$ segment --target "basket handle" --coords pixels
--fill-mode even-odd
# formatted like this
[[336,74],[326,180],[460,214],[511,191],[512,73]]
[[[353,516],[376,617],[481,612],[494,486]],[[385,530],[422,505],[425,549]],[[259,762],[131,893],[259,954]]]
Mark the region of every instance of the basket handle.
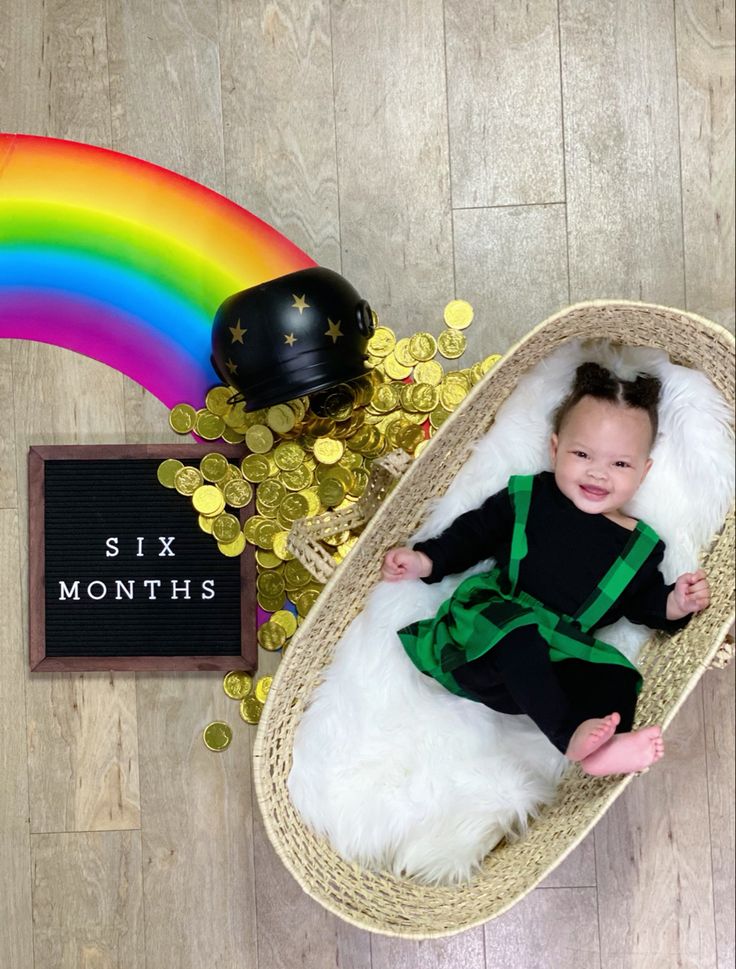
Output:
[[321,544],[320,540],[346,530],[353,530],[364,526],[372,517],[393,486],[411,464],[413,458],[406,452],[397,448],[373,463],[367,485],[363,494],[351,507],[335,511],[329,511],[315,517],[298,519],[294,522],[287,539],[287,548],[304,567],[321,582],[327,582],[336,569],[338,564]]

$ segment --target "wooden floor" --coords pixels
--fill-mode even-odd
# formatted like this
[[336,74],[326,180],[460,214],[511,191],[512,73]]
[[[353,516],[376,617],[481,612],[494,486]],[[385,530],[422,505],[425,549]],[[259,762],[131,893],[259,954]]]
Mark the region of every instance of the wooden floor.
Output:
[[[0,0],[0,123],[3,129],[63,137],[117,149],[166,166],[218,190],[263,217],[322,264],[342,271],[398,333],[440,329],[442,307],[453,295],[468,298],[477,309],[464,364],[504,348],[547,315],[571,302],[602,296],[640,299],[692,309],[733,328],[734,0],[157,0]],[[253,734],[241,723],[229,752],[213,755],[201,743],[202,726],[219,716],[237,724],[218,675],[29,675],[27,662],[26,455],[30,443],[165,441],[170,439],[163,406],[117,372],[63,350],[0,340],[0,964],[5,969],[559,969],[730,969],[734,960],[734,672],[708,672],[668,732],[666,760],[632,784],[578,850],[540,887],[503,917],[451,939],[417,943],[370,935],[341,922],[302,894],[270,849],[254,799],[249,767]]]

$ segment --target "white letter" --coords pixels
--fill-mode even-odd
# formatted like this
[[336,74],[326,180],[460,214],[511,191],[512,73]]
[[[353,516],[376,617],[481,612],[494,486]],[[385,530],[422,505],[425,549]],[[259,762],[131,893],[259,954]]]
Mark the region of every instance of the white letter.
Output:
[[[179,598],[177,594],[179,585],[176,580],[172,579],[171,581],[172,585],[172,593],[171,598],[175,600],[175,599]],[[184,591],[184,598],[188,600],[191,598],[189,592],[190,580],[188,579],[183,581]]]
[[79,580],[76,580],[72,585],[71,589],[67,587],[66,583],[62,580],[60,580],[60,593],[59,600],[63,601],[66,598],[72,598],[79,601]]
[[142,550],[142,544],[145,538],[141,537],[137,537],[138,545],[138,551],[136,557],[143,557],[144,554]]
[[[96,601],[105,598],[107,592],[107,588],[104,582],[98,580],[94,580],[88,584],[87,591],[88,597]],[[101,595],[97,596],[93,595],[91,591],[92,587],[97,585],[102,587],[102,591]]]
[[129,600],[133,600],[134,596],[133,586],[134,587],[135,580],[128,580],[128,586],[126,589],[125,583],[121,580],[116,580],[116,600],[121,600],[122,598],[121,591],[124,591]]
[[[204,600],[208,600],[214,598],[215,594],[214,587],[214,579],[208,579],[202,581],[202,591],[201,598]],[[207,595],[204,593],[209,593]]]
[[163,550],[159,553],[159,557],[163,556],[168,555],[173,557],[176,554],[171,551],[170,546],[174,539],[174,537],[170,537],[166,538],[160,536],[159,539],[163,545]]
[[106,557],[114,557],[119,554],[118,541],[118,537],[109,537],[106,541],[106,545],[108,549],[106,552]]
[[149,599],[154,600],[156,599],[155,589],[152,587],[161,585],[161,580],[155,579],[148,579],[143,582],[144,586],[150,586],[149,593]]

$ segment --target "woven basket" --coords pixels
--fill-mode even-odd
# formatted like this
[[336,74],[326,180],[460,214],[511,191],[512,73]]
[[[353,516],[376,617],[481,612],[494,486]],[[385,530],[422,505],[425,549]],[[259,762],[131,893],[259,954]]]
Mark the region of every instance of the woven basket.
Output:
[[[276,674],[257,734],[253,760],[257,796],[269,838],[285,865],[306,892],[342,919],[369,931],[415,939],[447,936],[484,922],[506,911],[539,883],[580,842],[633,777],[593,778],[574,766],[562,780],[555,799],[520,842],[499,844],[486,858],[478,876],[456,887],[434,887],[348,863],[305,826],[289,799],[287,786],[295,731],[337,643],[377,582],[383,557],[388,548],[406,541],[426,517],[429,501],[442,495],[467,459],[475,442],[491,428],[497,411],[523,375],[566,340],[603,338],[625,345],[665,349],[673,362],[703,370],[732,407],[734,400],[734,338],[727,330],[696,315],[660,306],[624,301],[598,301],[575,305],[547,319],[513,347],[475,387],[385,499],[344,563],[332,576],[294,639]],[[734,508],[703,558],[712,590],[712,605],[659,649],[664,634],[653,634],[639,657],[646,683],[639,699],[636,724],[658,723],[666,727],[710,663],[719,657],[734,617]]]

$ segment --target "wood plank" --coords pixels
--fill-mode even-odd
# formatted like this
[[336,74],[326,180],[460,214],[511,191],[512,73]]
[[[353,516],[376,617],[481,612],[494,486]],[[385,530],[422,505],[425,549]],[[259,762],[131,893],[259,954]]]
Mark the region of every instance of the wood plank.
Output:
[[21,612],[21,583],[18,515],[15,510],[2,510],[0,514],[0,677],[0,708],[3,712],[0,724],[0,891],[2,915],[0,919],[0,965],[10,967],[33,967],[33,934],[31,884],[30,835],[27,761],[27,742],[25,724],[26,665],[24,660]]
[[475,311],[474,323],[465,331],[468,347],[459,364],[466,367],[492,353],[503,353],[534,326],[569,302],[568,287],[564,205],[544,205],[454,211],[454,226],[457,296],[469,300]]
[[12,343],[4,338],[0,343],[0,411],[4,416],[3,426],[0,432],[0,508],[17,508],[17,477],[14,438],[14,416],[12,374]]
[[734,843],[735,818],[733,793],[736,788],[735,766],[736,762],[734,708],[736,663],[732,662],[727,670],[714,670],[707,673],[701,682],[704,705],[708,799],[717,956],[718,969],[728,969],[736,963],[735,925],[734,915],[736,908],[734,881],[734,871],[736,864],[736,849]]
[[515,0],[501,4],[452,0],[445,4],[447,78],[453,208],[526,204],[564,201],[564,183],[557,1],[541,0],[533,4]]
[[140,833],[136,832],[108,832],[102,833],[36,835],[32,837],[33,863],[33,913],[34,917],[35,969],[78,969],[83,966],[98,969],[145,969],[143,912],[142,905]]
[[0,50],[0,103],[2,107],[2,130],[12,132],[22,132],[30,134],[46,134],[48,86],[44,73],[43,53],[44,49],[44,6],[42,2],[23,0],[3,0],[1,11]]
[[596,883],[595,854],[595,832],[591,831],[580,844],[573,851],[541,884],[540,888],[585,887],[595,887]]
[[734,117],[734,3],[721,0],[675,0],[677,53],[687,307],[734,329],[734,188],[733,167]]
[[371,946],[375,947],[378,938],[341,920],[326,910],[303,891],[278,858],[267,837],[254,794],[254,847],[257,893],[258,966],[262,969],[292,969],[296,966],[306,969],[320,969],[345,966],[354,969],[378,969],[375,960],[371,964]]
[[278,5],[266,0],[244,4],[235,0],[222,0],[219,8],[222,105],[228,197],[255,213],[304,250],[321,265],[340,271],[339,226],[329,0],[313,0],[307,4],[292,0],[281,0]]
[[680,188],[674,19],[671,0],[640,3],[635,0],[602,0],[593,6],[584,0],[560,0],[560,22],[571,301],[608,297],[631,298],[675,306],[684,305],[684,276]]
[[601,966],[599,945],[596,891],[592,888],[535,889],[508,912],[485,924],[486,961],[488,968],[502,966],[507,969],[597,969]]
[[484,949],[483,926],[446,938],[419,941],[407,940],[377,935],[371,937],[372,959],[372,969],[456,969],[461,966],[465,969],[485,969],[486,963]]
[[669,969],[675,965],[684,969],[716,969],[712,875],[701,691],[700,683],[685,703],[665,735],[665,757],[646,774],[633,782],[611,807],[596,828],[596,850],[602,960],[602,969]]
[[442,0],[405,0],[392,4],[376,4],[366,0],[352,0],[333,5],[332,28],[335,83],[335,100],[343,273],[374,308],[383,322],[402,335],[416,332],[432,319],[441,320],[442,308],[453,295],[452,247]]

